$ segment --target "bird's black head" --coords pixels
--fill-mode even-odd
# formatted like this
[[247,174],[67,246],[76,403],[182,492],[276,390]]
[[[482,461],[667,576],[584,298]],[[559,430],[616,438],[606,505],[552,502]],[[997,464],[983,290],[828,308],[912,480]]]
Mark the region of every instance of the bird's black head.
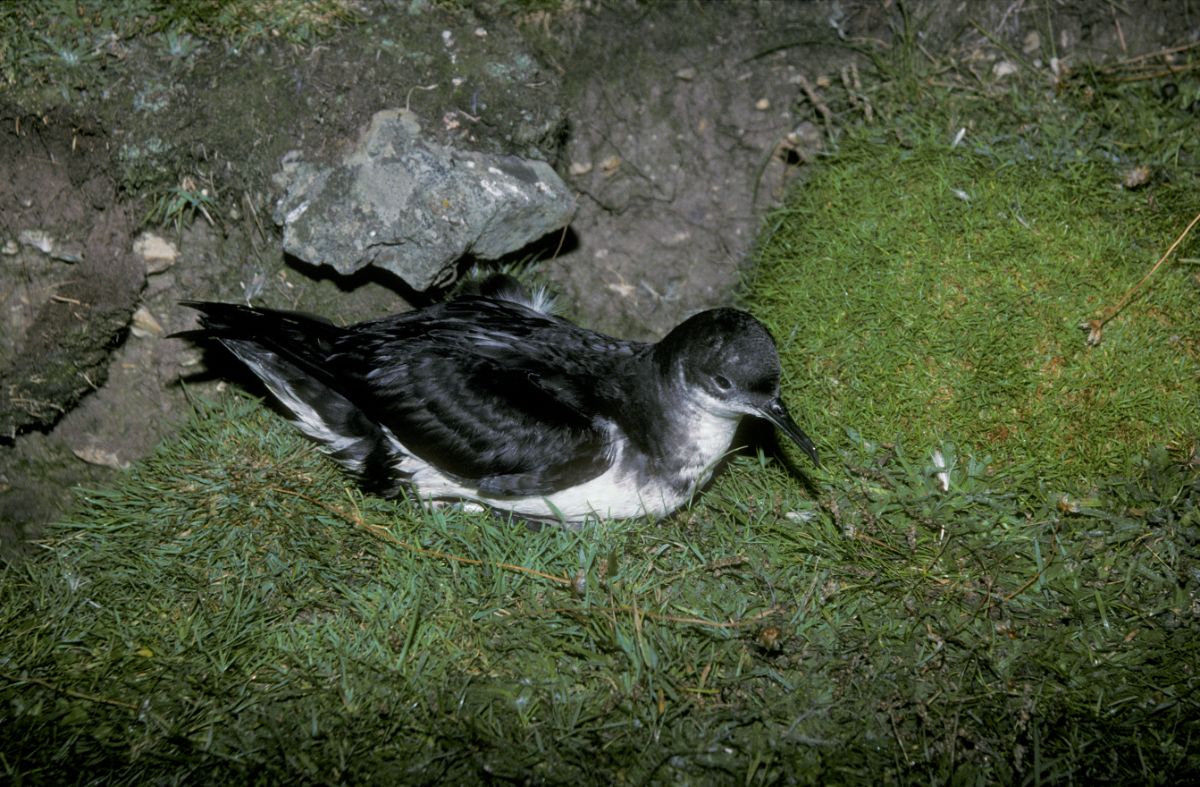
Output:
[[779,395],[781,367],[775,343],[768,331],[757,319],[745,312],[727,307],[700,312],[673,329],[658,345],[656,352],[663,367],[681,375],[688,386],[700,389],[715,399],[728,402],[740,411],[736,404],[747,398],[771,398]]
[[655,348],[655,356],[664,375],[685,385],[706,410],[732,418],[750,415],[764,418],[773,423],[819,464],[815,447],[790,416],[780,397],[781,367],[775,341],[762,323],[746,312],[728,307],[701,312],[686,320],[670,332]]

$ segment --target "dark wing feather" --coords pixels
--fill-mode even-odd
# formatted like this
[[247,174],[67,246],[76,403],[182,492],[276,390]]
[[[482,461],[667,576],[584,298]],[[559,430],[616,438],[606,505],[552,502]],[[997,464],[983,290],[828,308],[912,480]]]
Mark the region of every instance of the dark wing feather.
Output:
[[595,381],[611,360],[630,354],[633,346],[605,339],[600,342],[611,352],[596,352],[597,335],[515,304],[480,298],[464,298],[438,307],[359,326],[340,344],[333,362],[355,381],[353,397],[376,421],[390,429],[415,455],[448,473],[474,483],[487,495],[506,496],[546,494],[599,475],[611,462],[604,414],[608,397]]
[[297,314],[223,304],[190,304],[204,312],[210,335],[240,343],[240,352],[274,354],[337,395],[316,397],[307,403],[319,413],[327,402],[352,403],[372,422],[390,430],[414,455],[492,496],[544,495],[599,475],[609,464],[607,420],[616,394],[605,382],[615,363],[634,354],[639,345],[612,340],[509,301],[467,297],[429,308],[344,328]]

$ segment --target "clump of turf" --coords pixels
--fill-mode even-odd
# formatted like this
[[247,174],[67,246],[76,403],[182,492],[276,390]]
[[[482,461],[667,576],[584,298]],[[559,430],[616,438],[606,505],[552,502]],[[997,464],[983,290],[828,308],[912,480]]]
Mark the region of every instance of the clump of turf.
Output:
[[[1148,193],[1124,190],[1115,166],[1085,155],[1054,156],[1020,139],[967,137],[964,145],[928,132],[904,145],[882,145],[865,132],[844,139],[837,154],[772,217],[753,280],[751,304],[780,338],[792,397],[809,403],[813,431],[835,438],[850,429],[871,440],[901,442],[909,451],[930,453],[940,440],[953,439],[966,449],[992,458],[996,469],[1062,492],[1086,490],[1110,474],[1128,473],[1152,446],[1176,443],[1189,447],[1200,433],[1196,387],[1200,374],[1200,287],[1189,265],[1165,266],[1106,329],[1100,346],[1089,346],[1080,325],[1102,313],[1141,277],[1199,208],[1189,188],[1165,186]],[[1200,242],[1189,238],[1178,253],[1194,256]]]

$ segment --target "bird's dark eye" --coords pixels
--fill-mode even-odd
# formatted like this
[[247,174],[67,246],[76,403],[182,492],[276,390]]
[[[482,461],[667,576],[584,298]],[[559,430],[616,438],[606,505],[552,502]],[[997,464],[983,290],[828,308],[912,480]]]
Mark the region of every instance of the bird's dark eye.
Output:
[[718,374],[713,377],[713,381],[716,386],[723,391],[728,391],[732,386],[731,381],[723,375]]

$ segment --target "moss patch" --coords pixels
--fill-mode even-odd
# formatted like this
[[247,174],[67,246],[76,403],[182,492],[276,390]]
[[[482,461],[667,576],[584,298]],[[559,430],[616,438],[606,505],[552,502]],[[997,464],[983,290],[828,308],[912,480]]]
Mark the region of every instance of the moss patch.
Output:
[[[754,278],[752,304],[780,338],[792,397],[807,402],[813,431],[835,440],[849,429],[872,441],[899,441],[913,451],[931,451],[940,440],[953,439],[1004,468],[1074,491],[1110,474],[1126,472],[1151,447],[1200,436],[1200,324],[1200,288],[1188,264],[1165,267],[1105,331],[1103,344],[1089,348],[1079,324],[1099,314],[1144,274],[1187,222],[1196,205],[1185,188],[1162,187],[1150,193],[1123,190],[1114,167],[1081,155],[1059,160],[1030,152],[1018,140],[951,146],[948,140],[921,139],[909,147],[881,146],[863,134],[844,142],[838,155],[775,214],[759,254],[761,265]],[[1178,254],[1193,257],[1200,241],[1190,237]]]

